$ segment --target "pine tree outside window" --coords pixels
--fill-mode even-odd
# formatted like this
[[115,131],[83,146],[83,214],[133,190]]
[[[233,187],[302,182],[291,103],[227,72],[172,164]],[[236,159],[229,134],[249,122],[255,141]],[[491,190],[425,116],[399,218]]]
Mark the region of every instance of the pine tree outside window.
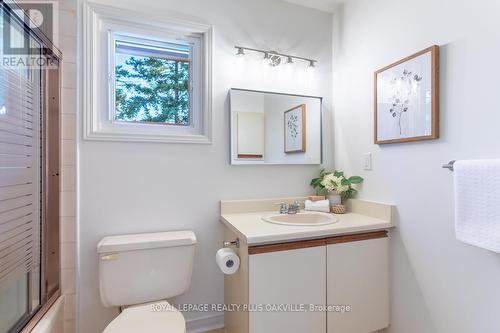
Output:
[[187,43],[177,43],[150,41],[124,36],[117,36],[115,42],[115,105],[114,120],[120,122],[137,122],[169,125],[188,126],[192,123],[191,105],[191,75],[192,47]]

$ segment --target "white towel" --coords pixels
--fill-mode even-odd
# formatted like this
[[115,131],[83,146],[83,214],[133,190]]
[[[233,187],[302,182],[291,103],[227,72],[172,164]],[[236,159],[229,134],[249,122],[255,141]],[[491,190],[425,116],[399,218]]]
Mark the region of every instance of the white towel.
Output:
[[500,253],[500,160],[468,160],[454,162],[455,204],[455,229],[457,239],[463,242]]
[[314,201],[309,200],[305,200],[305,211],[309,211],[330,212],[330,206],[329,201],[327,198],[326,200],[322,200],[313,202]]

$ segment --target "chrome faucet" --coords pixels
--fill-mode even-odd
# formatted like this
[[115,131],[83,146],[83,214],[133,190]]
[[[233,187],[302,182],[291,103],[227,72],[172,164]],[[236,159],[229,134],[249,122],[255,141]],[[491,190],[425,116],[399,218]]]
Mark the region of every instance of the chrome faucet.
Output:
[[295,203],[286,204],[288,203],[284,202],[279,203],[280,207],[279,213],[282,214],[297,214],[300,210],[300,203],[297,201],[293,202]]
[[282,214],[288,214],[289,207],[287,203],[285,202],[281,202],[280,204],[279,202],[280,208],[279,213]]
[[288,214],[297,214],[300,210],[300,203],[298,201],[294,201],[296,202],[289,204],[288,209]]

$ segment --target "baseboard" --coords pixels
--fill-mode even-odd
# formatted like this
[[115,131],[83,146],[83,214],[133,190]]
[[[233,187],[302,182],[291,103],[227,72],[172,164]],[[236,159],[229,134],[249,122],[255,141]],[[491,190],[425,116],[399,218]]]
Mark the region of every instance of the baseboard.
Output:
[[186,322],[186,327],[187,333],[200,333],[209,331],[219,329],[224,327],[224,315],[222,314],[213,315],[194,319],[193,319]]

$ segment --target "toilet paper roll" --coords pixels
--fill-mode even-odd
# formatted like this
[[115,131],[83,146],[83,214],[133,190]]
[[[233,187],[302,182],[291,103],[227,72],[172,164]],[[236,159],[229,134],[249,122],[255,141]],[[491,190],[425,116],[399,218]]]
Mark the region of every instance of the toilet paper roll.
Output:
[[229,275],[233,274],[238,271],[240,263],[240,259],[232,249],[228,248],[222,248],[217,251],[216,260],[217,264],[221,270],[224,274]]

